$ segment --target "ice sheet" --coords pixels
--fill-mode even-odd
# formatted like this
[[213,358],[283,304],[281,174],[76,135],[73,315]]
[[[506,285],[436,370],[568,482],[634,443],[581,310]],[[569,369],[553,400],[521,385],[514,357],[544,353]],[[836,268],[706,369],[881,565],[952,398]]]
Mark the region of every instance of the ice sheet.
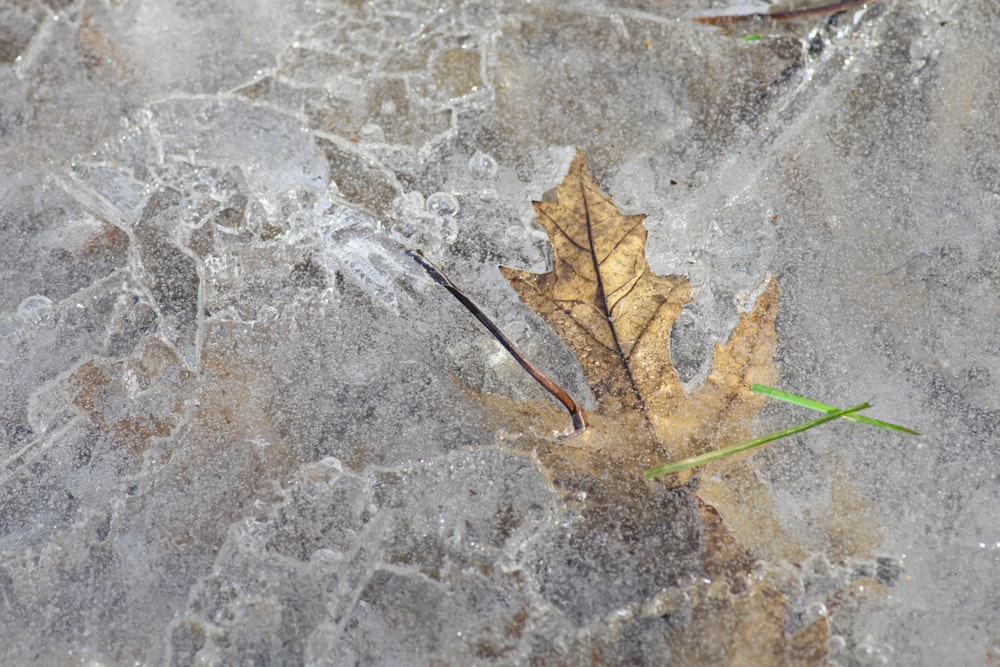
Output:
[[[771,273],[783,290],[777,326],[782,387],[838,406],[872,401],[872,415],[922,430],[922,439],[842,423],[776,443],[752,459],[783,526],[802,547],[798,557],[757,562],[746,590],[770,581],[784,593],[778,625],[794,635],[823,619],[829,635],[802,660],[844,665],[990,664],[1000,660],[1000,537],[997,487],[1000,156],[999,14],[992,0],[890,0],[794,21],[706,26],[691,17],[761,9],[759,3],[661,2],[294,2],[16,1],[0,12],[0,448],[0,663],[21,665],[454,664],[682,664],[733,643],[732,628],[689,637],[704,606],[729,594],[704,560],[706,527],[691,494],[664,491],[648,506],[594,507],[592,498],[562,496],[510,442],[555,446],[549,433],[528,432],[511,405],[550,400],[472,319],[404,253],[417,247],[443,266],[539,365],[592,407],[581,369],[563,342],[517,299],[496,266],[546,270],[552,253],[529,205],[561,181],[576,148],[584,151],[595,179],[627,213],[647,213],[651,269],[690,276],[694,297],[674,331],[673,364],[692,386],[703,380],[712,343],[727,339],[742,301]],[[762,433],[809,417],[774,405],[754,427]],[[848,537],[862,528],[878,538],[863,549]]]

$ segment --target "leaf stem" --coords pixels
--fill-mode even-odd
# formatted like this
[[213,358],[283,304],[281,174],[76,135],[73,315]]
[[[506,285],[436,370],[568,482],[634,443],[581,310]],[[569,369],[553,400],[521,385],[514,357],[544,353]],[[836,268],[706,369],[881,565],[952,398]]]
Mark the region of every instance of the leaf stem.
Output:
[[823,417],[757,438],[734,445],[716,450],[697,456],[658,466],[645,470],[642,476],[646,479],[650,479],[671,473],[698,466],[754,448],[775,440],[807,430],[836,419],[870,407],[870,403],[866,402],[853,407],[828,413]]
[[470,299],[435,265],[419,251],[406,250],[406,253],[425,269],[434,281],[443,286],[484,325],[493,336],[536,381],[559,401],[570,413],[575,433],[582,432],[588,424],[586,415],[582,408],[557,384],[526,359],[513,342],[509,340],[496,324]]

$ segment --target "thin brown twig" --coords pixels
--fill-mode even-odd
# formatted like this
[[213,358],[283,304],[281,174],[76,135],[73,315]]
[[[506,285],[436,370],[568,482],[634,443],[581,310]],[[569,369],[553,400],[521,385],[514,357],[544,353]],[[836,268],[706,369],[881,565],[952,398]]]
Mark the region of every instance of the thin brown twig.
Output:
[[420,252],[407,250],[407,254],[420,264],[436,282],[444,287],[483,324],[498,341],[537,382],[560,402],[571,415],[575,433],[582,432],[589,423],[582,408],[557,384],[528,361],[518,349],[490,319],[435,265]]
[[870,3],[872,0],[845,0],[815,7],[811,7],[767,13],[720,15],[695,17],[695,21],[711,25],[716,25],[747,21],[756,21],[768,19],[775,20],[783,20],[836,13]]

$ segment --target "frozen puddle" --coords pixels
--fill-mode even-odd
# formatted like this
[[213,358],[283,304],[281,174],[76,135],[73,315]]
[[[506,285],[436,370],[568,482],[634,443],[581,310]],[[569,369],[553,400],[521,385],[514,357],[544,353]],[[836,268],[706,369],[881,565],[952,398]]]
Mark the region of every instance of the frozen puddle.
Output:
[[[1000,571],[997,470],[1000,169],[998,14],[991,0],[889,0],[794,20],[712,27],[690,20],[707,12],[758,11],[767,4],[676,2],[243,2],[12,2],[0,15],[0,363],[0,663],[23,665],[987,664],[1000,660],[996,586]],[[593,178],[625,214],[646,213],[650,269],[689,278],[693,297],[673,329],[671,360],[689,388],[704,381],[713,344],[726,339],[768,273],[781,285],[775,354],[779,387],[842,407],[870,400],[871,416],[915,427],[922,439],[840,422],[765,447],[737,472],[702,479],[726,519],[716,519],[689,487],[629,496],[597,475],[571,493],[546,479],[530,449],[566,445],[551,439],[567,418],[465,311],[404,253],[419,248],[440,264],[539,366],[593,410],[596,401],[570,348],[517,298],[497,266],[546,272],[553,253],[530,205],[561,182],[577,148],[585,153]],[[761,434],[805,419],[797,410],[770,404],[747,430]],[[536,416],[524,405],[551,407],[555,426]],[[767,511],[768,527],[733,517]]]

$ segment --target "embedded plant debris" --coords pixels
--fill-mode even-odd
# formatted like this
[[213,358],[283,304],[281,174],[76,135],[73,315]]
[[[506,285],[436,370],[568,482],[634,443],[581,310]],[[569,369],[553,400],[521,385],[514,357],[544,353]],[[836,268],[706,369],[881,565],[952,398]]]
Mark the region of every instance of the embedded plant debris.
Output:
[[632,485],[650,464],[691,457],[717,448],[720,443],[744,440],[765,399],[749,390],[753,383],[767,384],[778,376],[772,359],[779,288],[772,278],[764,282],[751,306],[742,313],[729,341],[715,346],[711,368],[705,381],[689,394],[671,363],[669,350],[671,330],[691,294],[690,282],[681,275],[657,275],[650,270],[645,257],[646,231],[642,215],[624,216],[590,178],[582,154],[577,154],[551,200],[534,203],[538,220],[549,235],[555,254],[555,268],[542,275],[505,267],[500,269],[526,304],[537,313],[563,338],[574,352],[599,403],[589,430],[564,447],[549,447],[537,454],[554,479],[579,473],[603,478],[613,469],[629,480],[624,486]]
[[572,419],[575,432],[579,432],[586,428],[587,420],[584,412],[568,393],[532,364],[505,335],[499,327],[495,324],[456,286],[431,262],[420,251],[407,253],[413,258],[427,271],[436,282],[444,287],[471,312],[534,379],[566,408]]
[[[776,380],[774,323],[778,304],[778,283],[768,277],[744,307],[728,342],[716,344],[708,376],[696,389],[686,389],[670,361],[670,333],[692,290],[685,276],[653,274],[645,258],[644,215],[623,215],[589,176],[583,156],[578,151],[563,182],[533,207],[554,248],[555,267],[543,275],[501,266],[518,295],[560,335],[578,358],[598,405],[585,416],[572,399],[526,361],[493,323],[423,255],[413,255],[438,283],[449,289],[572,414],[575,429],[568,438],[538,437],[539,432],[559,433],[566,417],[550,403],[521,403],[501,397],[476,397],[495,411],[499,422],[518,424],[518,434],[502,438],[506,446],[532,457],[549,482],[572,502],[579,502],[585,520],[565,548],[566,564],[602,558],[597,552],[582,557],[580,550],[627,549],[632,540],[658,540],[657,561],[645,564],[651,578],[673,571],[670,562],[699,562],[705,584],[683,587],[681,615],[689,620],[665,631],[664,640],[689,664],[815,664],[825,657],[829,626],[825,615],[808,622],[791,622],[795,612],[785,604],[790,581],[770,563],[803,561],[808,550],[780,526],[769,492],[743,454],[710,461],[694,478],[690,469],[655,480],[643,480],[643,472],[652,464],[691,458],[746,439],[766,396],[751,389]],[[865,554],[877,543],[878,530],[865,515],[865,505],[847,481],[841,479],[831,487],[831,514],[820,521],[830,537],[828,555],[840,560]],[[822,405],[826,421],[850,414],[864,406],[839,411]],[[704,637],[724,638],[707,648]],[[569,588],[558,597],[572,598]],[[660,609],[655,599],[645,606]],[[853,514],[845,523],[843,511]]]
[[700,16],[695,18],[697,22],[713,25],[721,25],[738,22],[772,20],[786,20],[832,14],[844,11],[867,4],[870,0],[843,0],[843,1],[824,4],[819,6],[774,11],[765,13],[733,14]]

